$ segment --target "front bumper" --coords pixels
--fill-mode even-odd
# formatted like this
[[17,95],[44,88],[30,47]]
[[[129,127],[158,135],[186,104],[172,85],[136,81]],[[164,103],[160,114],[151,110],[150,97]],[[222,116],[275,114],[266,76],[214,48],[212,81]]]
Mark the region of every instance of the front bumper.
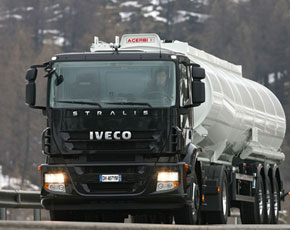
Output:
[[[41,200],[42,204],[45,209],[54,210],[130,210],[140,210],[175,209],[183,207],[187,201],[187,197],[185,185],[186,179],[184,167],[184,163],[160,163],[156,164],[152,163],[136,163],[132,164],[120,164],[68,165],[42,165],[41,170],[43,179],[46,172],[57,172],[61,171],[66,173],[67,177],[65,193],[53,192],[49,191],[42,185]],[[178,171],[180,184],[177,188],[165,191],[156,191],[157,181],[157,173],[162,170],[165,171]],[[123,181],[114,183],[102,183],[98,181],[99,175],[103,173],[106,174],[119,174],[123,175]]]

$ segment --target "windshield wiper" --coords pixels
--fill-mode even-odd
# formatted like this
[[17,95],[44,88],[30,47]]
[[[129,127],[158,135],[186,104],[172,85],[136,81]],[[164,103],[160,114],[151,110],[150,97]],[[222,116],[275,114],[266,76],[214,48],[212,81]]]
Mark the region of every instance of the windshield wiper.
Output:
[[106,102],[105,104],[120,105],[144,105],[149,107],[153,107],[148,103],[144,102]]
[[80,101],[76,101],[72,100],[68,101],[69,100],[58,100],[60,101],[55,101],[61,103],[78,104],[83,104],[92,105],[96,105],[100,107],[101,109],[102,107],[99,103],[95,102]]

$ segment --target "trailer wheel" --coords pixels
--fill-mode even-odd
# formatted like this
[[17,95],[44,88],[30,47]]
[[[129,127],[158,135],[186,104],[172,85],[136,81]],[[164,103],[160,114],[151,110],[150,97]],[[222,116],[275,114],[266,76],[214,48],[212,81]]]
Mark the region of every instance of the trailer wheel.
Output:
[[175,224],[187,224],[192,225],[197,224],[200,214],[200,209],[201,195],[199,185],[198,186],[196,175],[194,174],[191,185],[189,186],[188,190],[188,194],[189,194],[188,198],[191,202],[191,204],[186,204],[185,207],[177,210],[174,215]]
[[255,200],[252,204],[252,202],[241,202],[240,213],[241,211],[241,220],[243,224],[262,224],[264,220],[265,212],[265,198],[264,185],[263,178],[259,174],[257,178],[255,193],[254,196]]
[[222,182],[220,185],[220,193],[218,197],[218,203],[219,201],[222,208],[222,210],[221,211],[207,212],[206,220],[208,224],[226,224],[227,222],[228,215],[229,209],[229,201],[228,184],[227,175],[224,169],[223,171]]
[[273,205],[272,218],[272,222],[273,224],[277,224],[278,222],[279,212],[281,205],[280,207],[281,203],[280,198],[279,186],[276,178],[274,176],[273,181]]
[[270,179],[267,175],[265,178],[265,211],[264,224],[270,224],[272,223],[273,211],[274,207],[273,209],[274,204],[273,197],[272,189]]

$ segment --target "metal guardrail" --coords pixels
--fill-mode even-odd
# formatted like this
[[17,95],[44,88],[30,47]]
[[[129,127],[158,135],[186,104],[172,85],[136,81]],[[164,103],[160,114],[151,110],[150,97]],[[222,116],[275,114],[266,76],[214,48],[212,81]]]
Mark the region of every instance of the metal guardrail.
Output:
[[3,220],[7,220],[7,208],[19,208],[30,209],[34,209],[33,214],[34,212],[34,220],[40,220],[41,218],[41,209],[42,207],[40,201],[40,191],[24,191],[18,190],[20,191],[14,190],[0,190],[0,219]]
[[[34,219],[35,220],[41,220],[41,210],[42,208],[40,200],[40,191],[31,191],[11,190],[0,190],[0,220],[7,220],[7,208],[14,208],[33,209]],[[234,223],[233,224],[237,225],[241,224],[240,216],[240,212],[239,209],[235,208],[231,210],[231,215],[234,219]],[[286,218],[287,216],[287,212],[288,211],[284,210],[279,212],[279,223],[282,224],[287,224]]]

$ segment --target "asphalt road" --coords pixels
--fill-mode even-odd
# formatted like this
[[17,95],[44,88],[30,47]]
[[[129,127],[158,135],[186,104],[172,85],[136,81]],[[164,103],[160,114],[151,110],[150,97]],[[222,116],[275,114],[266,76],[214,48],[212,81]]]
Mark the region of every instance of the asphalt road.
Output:
[[97,223],[75,222],[64,222],[42,221],[0,221],[0,230],[19,230],[23,229],[44,230],[64,229],[65,230],[83,230],[81,229],[90,230],[150,230],[154,229],[159,230],[247,230],[251,229],[254,230],[258,229],[269,230],[290,229],[290,225],[216,225],[194,226],[174,225],[152,224],[137,224],[115,223]]

